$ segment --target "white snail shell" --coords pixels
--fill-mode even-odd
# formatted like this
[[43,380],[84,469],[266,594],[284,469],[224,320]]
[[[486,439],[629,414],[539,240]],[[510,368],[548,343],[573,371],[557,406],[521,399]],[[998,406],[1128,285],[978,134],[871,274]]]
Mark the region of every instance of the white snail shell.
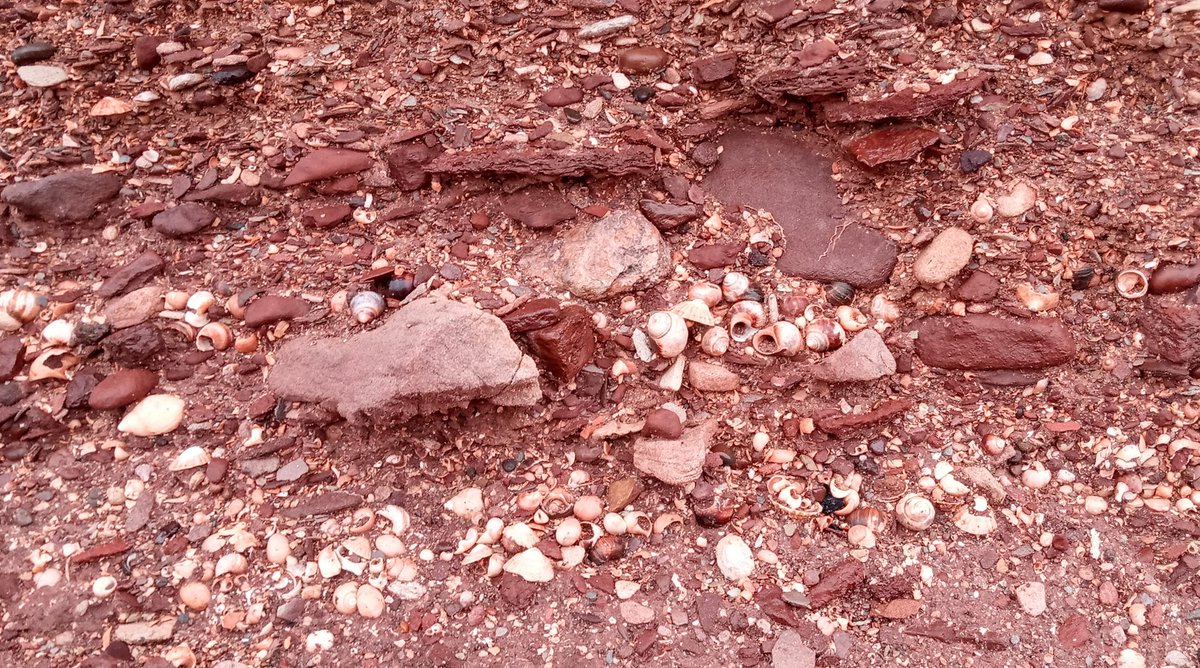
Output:
[[196,343],[197,348],[202,351],[208,351],[213,350],[222,351],[228,348],[232,345],[234,337],[228,326],[222,323],[216,322],[212,322],[203,326],[197,334]]
[[1016,292],[1018,299],[1030,310],[1036,312],[1043,312],[1052,309],[1058,304],[1060,296],[1057,292],[1047,289],[1043,286],[1037,286],[1027,283],[1022,283],[1017,287]]
[[817,318],[807,326],[805,336],[805,342],[808,349],[817,352],[825,352],[835,350],[846,342],[846,332],[837,321],[829,318]]
[[897,306],[882,295],[877,295],[872,298],[870,308],[870,312],[872,316],[881,321],[887,323],[892,323],[898,320],[900,316],[899,310]]
[[51,322],[44,327],[41,334],[44,341],[52,345],[61,346],[65,346],[70,345],[73,335],[74,326],[70,321],[59,319]]
[[1115,280],[1115,286],[1118,293],[1123,297],[1129,299],[1137,299],[1143,297],[1147,294],[1149,287],[1149,279],[1146,273],[1139,269],[1132,268],[1121,271],[1117,276]]
[[753,336],[752,345],[756,352],[765,355],[773,355],[792,356],[798,353],[804,346],[803,338],[799,329],[792,323],[785,321],[779,321],[768,327],[759,331]]
[[721,286],[722,295],[727,302],[736,302],[748,291],[750,283],[749,279],[746,275],[739,272],[729,272],[725,277]]
[[867,318],[859,309],[852,306],[844,305],[838,307],[835,314],[838,322],[845,331],[850,332],[856,332],[866,328],[869,322]]
[[728,351],[730,344],[730,338],[729,333],[722,327],[716,326],[708,329],[701,338],[701,349],[706,354],[715,357],[719,357],[723,355]]
[[907,528],[914,531],[920,531],[930,528],[936,516],[936,511],[934,505],[929,499],[916,494],[910,493],[901,498],[896,506],[895,512],[898,523]]
[[0,313],[6,314],[18,322],[18,326],[31,321],[37,317],[48,302],[47,298],[29,290],[16,288],[7,290],[0,294]]
[[381,315],[385,308],[385,301],[381,294],[370,291],[363,291],[354,295],[350,303],[350,312],[352,316],[358,323],[363,324],[369,323]]
[[688,300],[699,300],[705,303],[708,307],[713,307],[720,303],[723,296],[722,289],[718,286],[709,282],[702,282],[691,285],[688,291]]
[[762,304],[754,301],[738,301],[730,310],[729,332],[733,340],[740,343],[750,340],[756,331],[766,324],[766,313]]
[[646,326],[646,330],[649,337],[657,346],[661,355],[668,358],[672,358],[681,354],[686,347],[689,336],[686,322],[683,317],[676,313],[659,311],[650,315]]

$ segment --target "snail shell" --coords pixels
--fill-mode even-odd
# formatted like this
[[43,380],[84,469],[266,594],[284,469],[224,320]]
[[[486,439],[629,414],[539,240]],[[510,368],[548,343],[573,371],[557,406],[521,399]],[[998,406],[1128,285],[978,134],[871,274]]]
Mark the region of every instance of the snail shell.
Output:
[[350,303],[350,312],[352,316],[358,323],[363,324],[369,323],[381,315],[385,308],[385,302],[383,296],[375,292],[369,291],[363,291],[354,295]]
[[591,548],[590,556],[593,561],[600,564],[619,559],[625,555],[625,540],[622,536],[608,535],[600,537]]
[[215,295],[209,291],[200,291],[190,296],[185,305],[188,310],[202,316],[207,314],[210,308],[215,304],[216,300]]
[[708,355],[715,357],[719,357],[723,355],[728,351],[730,343],[730,337],[728,332],[722,327],[710,327],[703,335],[701,341],[701,350]]
[[93,582],[92,589],[93,596],[98,599],[105,598],[112,594],[116,591],[118,584],[117,580],[113,576],[105,575],[98,578]]
[[897,522],[908,529],[915,531],[920,531],[930,528],[936,516],[936,511],[932,502],[926,498],[917,494],[910,493],[901,498],[897,503],[895,510]]
[[729,331],[733,340],[740,343],[750,340],[757,329],[763,327],[766,323],[766,313],[762,304],[754,301],[739,301],[733,305],[730,311]]
[[848,305],[853,301],[855,294],[855,290],[853,286],[848,283],[840,281],[833,281],[826,289],[825,293],[827,301],[832,305],[837,306]]
[[792,356],[798,353],[804,346],[803,338],[799,329],[792,323],[785,321],[779,321],[770,326],[755,333],[752,340],[752,345],[755,351],[764,355],[773,355]]
[[889,519],[886,513],[876,508],[861,506],[849,514],[846,519],[849,526],[863,526],[877,535],[884,533],[887,529],[889,525]]
[[1047,289],[1043,286],[1035,286],[1026,282],[1017,287],[1016,292],[1018,299],[1030,310],[1036,312],[1043,312],[1054,308],[1059,302],[1059,294]]
[[898,320],[900,316],[899,310],[897,306],[882,295],[877,295],[871,300],[870,311],[871,315],[882,322],[888,323],[892,323]]
[[4,291],[0,296],[0,311],[18,321],[18,325],[33,321],[48,303],[47,298],[29,290],[16,288]]
[[686,347],[689,336],[686,322],[683,317],[676,313],[659,311],[650,315],[646,327],[647,334],[659,349],[660,354],[664,357],[669,358],[676,357],[682,353]]
[[653,531],[654,526],[652,521],[645,512],[637,511],[629,511],[622,516],[625,522],[627,528],[627,532],[631,535],[644,536],[649,536]]
[[869,322],[867,317],[858,309],[849,305],[838,306],[835,314],[838,322],[845,331],[850,332],[856,332],[866,328]]
[[971,217],[975,222],[983,224],[991,221],[994,215],[994,208],[981,193],[970,208],[969,213]]
[[1139,299],[1147,294],[1149,287],[1149,278],[1146,273],[1139,269],[1133,268],[1122,270],[1115,279],[1115,287],[1118,293],[1123,297],[1129,299]]
[[580,540],[582,531],[582,524],[576,517],[567,517],[561,521],[555,532],[555,540],[562,546],[570,546],[575,544]]
[[547,493],[541,504],[541,508],[547,512],[551,517],[559,517],[565,515],[571,512],[575,501],[575,496],[562,487],[556,487]]
[[228,348],[232,345],[234,337],[228,326],[222,323],[216,322],[212,322],[203,326],[197,334],[196,343],[197,348],[202,351],[208,351],[213,350],[222,351]]
[[712,326],[717,324],[717,319],[713,316],[709,307],[704,301],[693,299],[679,303],[671,310],[685,319],[685,320],[707,326]]
[[746,275],[739,272],[729,272],[725,277],[722,283],[721,288],[722,294],[725,300],[732,303],[741,299],[749,289],[750,285],[749,279]]
[[809,350],[816,352],[826,352],[838,349],[846,342],[846,332],[837,321],[829,318],[818,318],[806,327],[805,343]]
[[59,346],[66,346],[70,345],[73,337],[74,326],[70,321],[59,319],[51,322],[44,327],[41,333],[43,340],[52,345]]
[[802,316],[809,305],[809,301],[806,297],[794,294],[790,294],[779,301],[779,309],[781,314],[786,317],[793,318]]
[[989,514],[973,514],[968,506],[963,505],[957,512],[954,518],[954,524],[961,530],[969,534],[982,537],[988,535],[997,528],[997,523],[994,517]]
[[620,515],[614,512],[609,512],[602,518],[602,527],[607,534],[618,535],[625,534],[628,529],[625,519]]
[[723,296],[722,289],[718,286],[710,282],[700,282],[690,286],[687,295],[689,300],[698,300],[704,303],[711,308],[719,304]]

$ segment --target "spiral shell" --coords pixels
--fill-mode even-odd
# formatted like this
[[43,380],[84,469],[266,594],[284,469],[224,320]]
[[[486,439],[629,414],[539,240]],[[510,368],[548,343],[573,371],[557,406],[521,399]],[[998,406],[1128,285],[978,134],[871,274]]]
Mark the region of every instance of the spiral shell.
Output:
[[1118,293],[1123,297],[1129,299],[1138,299],[1143,297],[1147,294],[1149,287],[1149,278],[1145,272],[1139,269],[1133,268],[1122,270],[1115,279],[1115,287]]
[[47,298],[30,290],[16,288],[7,290],[0,294],[0,312],[9,316],[18,323],[11,331],[15,331],[20,325],[31,321],[36,318],[48,303]]
[[46,324],[41,333],[42,339],[51,345],[58,346],[66,346],[70,345],[73,337],[74,325],[70,321],[59,319]]
[[385,308],[385,301],[382,295],[371,291],[363,291],[355,294],[350,303],[350,312],[355,321],[361,324],[369,323],[381,315]]
[[900,315],[898,307],[881,294],[873,297],[870,306],[870,312],[873,317],[880,321],[887,323],[893,323],[899,319]]
[[920,531],[930,528],[936,516],[936,511],[933,503],[926,498],[917,494],[910,493],[901,498],[897,503],[895,510],[897,522],[908,529],[915,531]]
[[687,295],[689,300],[699,300],[711,308],[719,304],[723,296],[722,288],[710,282],[700,282],[690,286]]
[[732,303],[741,299],[749,289],[750,285],[749,279],[746,275],[739,272],[729,272],[724,278],[721,287],[722,295],[726,301]]
[[982,224],[990,222],[994,215],[994,208],[984,195],[980,194],[976,200],[972,204],[969,209],[969,213],[972,219],[976,222]]
[[652,534],[654,526],[653,522],[645,512],[637,511],[629,511],[622,516],[629,534],[639,536],[648,536]]
[[969,534],[982,537],[988,535],[998,527],[995,519],[990,513],[978,514],[972,513],[969,506],[964,505],[957,511],[953,520],[956,527]]
[[837,321],[829,318],[818,318],[806,327],[805,343],[809,350],[816,352],[826,352],[838,349],[846,342],[846,332]]
[[877,508],[862,506],[849,513],[846,519],[848,526],[863,526],[871,530],[874,534],[879,535],[886,531],[890,524],[888,515]]
[[730,343],[730,337],[728,332],[722,327],[710,327],[703,335],[701,341],[701,350],[706,354],[715,357],[719,357],[723,355],[728,351]]
[[733,305],[730,311],[729,333],[734,341],[742,343],[751,339],[756,331],[766,324],[766,314],[762,303],[751,301],[739,301]]
[[686,347],[689,336],[686,322],[683,317],[676,313],[661,311],[650,314],[646,327],[647,335],[655,343],[663,357],[672,358],[681,354]]
[[543,499],[541,503],[541,508],[547,512],[551,517],[559,517],[567,514],[571,512],[575,501],[575,496],[562,487],[556,487],[548,492]]
[[856,332],[866,328],[869,322],[867,317],[858,309],[847,305],[837,307],[835,314],[837,321],[846,332]]
[[93,582],[92,589],[93,596],[98,599],[106,598],[114,593],[119,585],[117,581],[113,576],[105,575],[98,578]]
[[711,326],[718,324],[709,307],[704,301],[692,299],[680,303],[672,308],[672,312],[677,314],[684,318],[685,320],[706,326]]
[[773,355],[792,356],[798,353],[804,346],[803,338],[799,329],[792,323],[785,321],[779,321],[770,326],[755,333],[752,340],[752,345],[755,351],[763,355]]
[[196,347],[202,351],[208,351],[213,350],[222,351],[228,348],[232,345],[234,337],[228,326],[222,323],[216,322],[212,322],[205,325],[199,330],[196,340]]
[[853,286],[848,283],[840,281],[834,281],[826,288],[825,293],[826,298],[829,303],[834,306],[848,305],[853,301],[855,294],[855,290]]
[[199,291],[190,296],[185,305],[188,310],[202,316],[206,315],[211,308],[216,302],[215,295],[209,291]]

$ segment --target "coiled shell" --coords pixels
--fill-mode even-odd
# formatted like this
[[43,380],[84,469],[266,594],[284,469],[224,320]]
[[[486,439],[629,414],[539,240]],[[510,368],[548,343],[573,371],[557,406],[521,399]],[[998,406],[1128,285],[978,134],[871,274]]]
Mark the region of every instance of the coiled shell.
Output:
[[1123,297],[1129,299],[1138,299],[1143,297],[1147,294],[1149,287],[1149,278],[1145,272],[1139,269],[1133,268],[1122,270],[1115,279],[1115,287],[1118,293]]
[[571,512],[575,501],[574,495],[562,487],[556,487],[548,492],[542,501],[541,508],[552,517],[560,517],[566,515]]
[[711,308],[719,304],[723,296],[722,288],[710,282],[700,282],[690,286],[687,295],[689,300],[699,300]]
[[98,578],[93,582],[92,589],[93,596],[98,599],[106,598],[116,591],[118,584],[117,580],[111,576],[105,575]]
[[190,296],[185,305],[188,310],[202,316],[206,315],[216,301],[215,295],[209,291],[199,291]]
[[16,288],[7,290],[0,294],[0,313],[8,316],[14,321],[16,325],[4,327],[5,331],[15,331],[23,324],[31,321],[37,317],[48,302],[47,298],[29,290]]
[[59,319],[51,322],[44,327],[41,333],[43,340],[52,345],[59,346],[66,346],[70,345],[73,337],[74,327],[73,323],[63,319]]
[[872,298],[870,308],[870,312],[872,316],[881,321],[887,323],[892,323],[898,320],[900,316],[899,310],[897,306],[882,295],[877,295]]
[[728,351],[730,343],[730,337],[728,332],[722,327],[710,327],[703,335],[701,341],[701,349],[706,354],[715,357],[719,357],[723,355]]
[[629,511],[622,516],[628,531],[629,535],[648,536],[653,532],[654,524],[645,512],[637,511]]
[[661,355],[667,358],[672,358],[681,354],[686,347],[689,336],[686,322],[683,317],[676,313],[661,311],[651,314],[647,321],[646,330],[649,337],[657,346]]
[[980,514],[973,514],[969,506],[963,505],[957,512],[954,518],[954,524],[961,530],[969,534],[982,537],[987,535],[994,531],[997,527],[997,523],[995,519],[990,513]]
[[818,318],[806,327],[805,338],[805,343],[809,350],[816,352],[826,352],[838,349],[846,342],[846,332],[837,321],[829,318]]
[[754,301],[739,301],[733,305],[730,311],[729,333],[734,341],[742,343],[751,339],[756,331],[766,324],[766,313],[762,304]]
[[202,327],[197,334],[196,343],[197,348],[202,351],[208,351],[212,350],[223,351],[230,347],[233,342],[233,334],[228,326],[219,322],[210,322]]
[[877,535],[884,533],[888,528],[890,523],[886,513],[876,508],[863,506],[856,509],[849,514],[846,519],[849,526],[864,526],[872,532]]
[[779,321],[764,329],[760,330],[753,336],[752,345],[755,351],[763,355],[773,355],[792,356],[798,353],[804,346],[803,338],[799,329],[792,323],[785,321]]
[[838,322],[845,331],[850,332],[856,332],[866,328],[869,323],[868,319],[859,309],[847,305],[837,307],[835,315]]
[[908,529],[915,531],[923,531],[931,526],[936,516],[936,509],[930,500],[917,494],[910,493],[901,498],[897,503],[895,510],[897,522]]
[[729,272],[724,278],[721,287],[722,295],[726,301],[732,303],[741,299],[749,289],[750,285],[749,279],[746,275],[739,272]]
[[969,211],[970,216],[975,222],[983,224],[991,221],[994,215],[994,209],[990,202],[981,193],[978,198],[971,205]]
[[827,301],[834,306],[848,305],[853,301],[855,294],[855,290],[853,286],[848,283],[840,281],[834,281],[826,288],[825,293]]
[[385,301],[382,295],[371,291],[363,291],[354,295],[350,303],[350,312],[355,321],[361,324],[369,323],[381,315],[385,308]]

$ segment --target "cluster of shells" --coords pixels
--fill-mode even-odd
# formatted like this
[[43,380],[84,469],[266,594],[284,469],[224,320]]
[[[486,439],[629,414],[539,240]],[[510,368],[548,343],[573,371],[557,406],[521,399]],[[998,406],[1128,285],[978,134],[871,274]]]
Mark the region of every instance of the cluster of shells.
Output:
[[[164,295],[165,309],[159,313],[160,317],[171,321],[169,328],[195,344],[200,351],[222,351],[232,347],[241,353],[250,354],[257,350],[259,344],[258,335],[252,332],[236,336],[231,328],[225,323],[210,319],[210,311],[217,303],[217,298],[211,291],[203,290],[191,294],[181,291],[170,291]],[[239,319],[244,318],[244,308],[237,294],[225,300],[224,310],[232,316]]]
[[[852,546],[869,549],[875,547],[878,538],[891,528],[893,515],[897,524],[913,531],[922,531],[931,527],[937,514],[934,503],[921,494],[909,493],[898,497],[875,499],[880,506],[894,500],[894,506],[890,514],[878,506],[864,503],[861,487],[863,480],[860,474],[838,475],[826,471],[804,481],[799,481],[784,475],[773,475],[766,482],[767,499],[777,508],[793,518],[811,522],[819,528],[826,528],[835,524],[842,525]],[[827,497],[832,497],[833,503],[828,504]]]
[[[37,356],[32,361],[27,381],[49,380],[70,380],[74,368],[81,359],[72,352],[73,326],[69,321],[55,317],[55,312],[50,312],[53,319],[43,327]],[[38,319],[50,304],[47,297],[32,290],[20,288],[13,288],[0,293],[0,331],[15,332],[28,323]]]
[[591,495],[576,496],[562,485],[548,489],[541,488],[518,494],[514,503],[516,510],[527,520],[508,523],[496,516],[484,520],[486,508],[482,492],[479,488],[466,488],[445,503],[445,509],[473,524],[458,543],[454,551],[466,565],[481,563],[489,577],[496,577],[505,571],[532,582],[546,582],[553,578],[556,564],[536,546],[545,539],[551,538],[560,546],[562,568],[574,568],[588,558],[597,563],[604,563],[624,557],[630,536],[646,537],[661,534],[671,525],[682,522],[682,517],[675,513],[666,513],[654,518],[642,511],[606,512],[604,499]]
[[751,287],[749,277],[739,272],[729,272],[720,285],[701,281],[690,286],[686,299],[668,310],[653,312],[646,318],[645,333],[661,357],[674,358],[682,354],[692,337],[690,326],[703,327],[699,340],[701,350],[709,356],[720,357],[736,346],[767,356],[793,356],[807,349],[813,352],[830,352],[842,346],[850,335],[871,326],[873,317],[881,330],[899,318],[899,309],[880,294],[872,299],[869,316],[851,304],[855,294],[853,287],[845,283],[835,282],[825,290],[826,301],[835,308],[832,316],[821,314],[806,296],[790,294],[781,297],[773,293],[760,300]]

